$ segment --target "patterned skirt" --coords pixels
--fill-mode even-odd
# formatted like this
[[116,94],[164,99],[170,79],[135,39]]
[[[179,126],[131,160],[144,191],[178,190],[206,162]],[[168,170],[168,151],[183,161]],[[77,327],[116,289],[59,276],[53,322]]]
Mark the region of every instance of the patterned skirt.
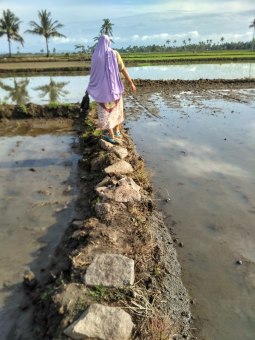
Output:
[[102,129],[112,129],[117,125],[122,123],[124,119],[123,108],[123,101],[122,96],[118,102],[103,104],[101,104],[97,103],[97,110],[99,122],[99,127]]

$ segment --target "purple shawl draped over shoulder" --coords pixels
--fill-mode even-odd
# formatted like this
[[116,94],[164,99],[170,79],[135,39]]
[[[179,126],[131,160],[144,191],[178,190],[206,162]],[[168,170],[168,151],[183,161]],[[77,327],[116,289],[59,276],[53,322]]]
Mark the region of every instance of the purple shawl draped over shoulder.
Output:
[[106,35],[101,35],[92,57],[90,78],[89,83],[87,90],[89,94],[96,102],[101,103],[105,103],[115,101],[121,98],[122,94],[124,90],[124,87],[119,74],[119,70],[116,56],[114,52],[110,47],[110,38]]

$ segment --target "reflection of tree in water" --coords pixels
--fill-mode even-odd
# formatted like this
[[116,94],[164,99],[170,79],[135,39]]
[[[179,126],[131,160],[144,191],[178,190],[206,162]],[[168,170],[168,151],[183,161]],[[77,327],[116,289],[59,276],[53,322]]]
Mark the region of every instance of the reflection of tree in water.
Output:
[[29,100],[30,98],[28,94],[27,87],[29,83],[28,79],[17,81],[15,78],[13,79],[14,85],[12,86],[7,85],[0,81],[0,88],[9,93],[8,94],[4,99],[5,100],[9,100],[13,103],[19,105],[26,104]]
[[69,91],[63,90],[64,86],[65,86],[70,83],[68,82],[55,82],[51,77],[49,85],[48,85],[39,86],[35,88],[33,89],[37,91],[41,91],[41,93],[39,95],[41,99],[47,95],[49,96],[49,102],[51,103],[56,102],[61,98],[59,97],[63,97],[69,93]]

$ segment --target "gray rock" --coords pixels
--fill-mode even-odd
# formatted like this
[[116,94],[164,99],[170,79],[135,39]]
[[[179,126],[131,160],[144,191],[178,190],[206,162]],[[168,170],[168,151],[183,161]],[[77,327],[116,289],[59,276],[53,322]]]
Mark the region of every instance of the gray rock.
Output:
[[103,285],[103,286],[120,288],[126,286],[134,284],[134,261],[122,255],[114,254],[99,254],[101,255],[96,255],[92,263],[88,267],[84,278],[85,280],[85,284],[90,286]]
[[117,162],[112,165],[108,166],[104,171],[108,174],[111,174],[120,175],[132,173],[134,171],[132,165],[127,162],[123,160]]
[[[118,145],[114,145],[102,139],[100,139],[99,143],[101,148],[107,151],[110,151],[115,153],[119,158],[124,159],[128,154],[128,153],[127,149],[122,147]],[[119,144],[123,144],[120,142],[119,140]]]
[[73,339],[85,339],[116,340],[127,340],[130,338],[133,326],[133,324],[130,315],[118,307],[111,307],[105,306],[98,304],[93,304],[81,315],[79,319],[64,330],[64,334],[68,336]]
[[114,198],[116,202],[129,202],[140,201],[141,199],[140,190],[140,186],[137,185],[132,178],[127,177],[122,179],[118,181],[118,186],[116,186]]
[[125,159],[123,158],[127,157],[128,153],[128,150],[127,149],[120,146],[116,146],[112,149],[113,151],[120,159]]
[[125,203],[128,202],[132,202],[139,201],[141,200],[140,187],[136,184],[132,178],[124,178],[120,180],[114,185],[110,186],[97,187],[96,190],[99,195],[102,199],[104,201],[112,200],[112,201]]
[[107,151],[110,151],[113,147],[114,149],[114,145],[108,142],[103,139],[100,139],[99,144],[101,148]]

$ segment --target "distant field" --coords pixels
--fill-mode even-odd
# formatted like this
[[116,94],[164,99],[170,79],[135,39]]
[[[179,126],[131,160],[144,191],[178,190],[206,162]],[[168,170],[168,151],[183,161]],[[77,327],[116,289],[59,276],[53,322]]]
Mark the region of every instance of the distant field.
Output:
[[193,52],[188,52],[164,53],[123,53],[122,56],[124,60],[129,61],[134,61],[132,62],[139,61],[137,62],[146,61],[144,62],[153,61],[151,62],[158,61],[182,61],[189,60],[187,61],[205,60],[203,61],[210,60],[237,60],[235,61],[242,60],[255,60],[255,53],[248,51],[217,51],[197,52]]
[[[10,58],[0,57],[0,74],[32,73],[43,72],[78,72],[89,71],[90,67],[91,55],[87,54],[79,55],[75,54],[71,55],[56,55],[48,57],[40,55],[25,55],[14,56]],[[151,52],[153,53],[120,53],[125,63],[130,66],[157,64],[196,63],[231,62],[255,62],[255,52],[247,51],[238,51],[213,51],[195,52],[189,51],[165,53]]]

